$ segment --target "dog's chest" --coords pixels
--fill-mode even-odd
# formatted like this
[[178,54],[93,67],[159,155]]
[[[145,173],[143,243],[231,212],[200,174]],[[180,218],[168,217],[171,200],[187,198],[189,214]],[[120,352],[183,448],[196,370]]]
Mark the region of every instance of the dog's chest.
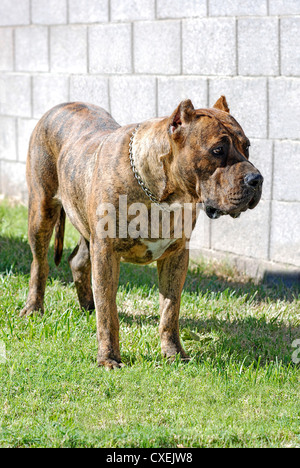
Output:
[[142,239],[144,240],[140,241],[146,246],[148,252],[151,252],[152,256],[152,260],[156,260],[160,258],[172,244],[176,242],[177,239],[159,239],[152,241]]

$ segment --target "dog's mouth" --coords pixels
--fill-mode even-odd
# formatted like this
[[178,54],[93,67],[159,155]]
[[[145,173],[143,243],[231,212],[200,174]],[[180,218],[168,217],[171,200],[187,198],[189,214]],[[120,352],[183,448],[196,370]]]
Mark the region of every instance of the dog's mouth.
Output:
[[205,205],[205,212],[207,216],[211,219],[217,219],[221,216],[226,214],[226,213],[220,210],[208,205]]
[[250,199],[244,199],[240,200],[238,204],[236,202],[233,207],[227,210],[222,210],[216,207],[209,203],[204,203],[204,207],[206,215],[211,219],[217,219],[223,216],[228,215],[235,219],[239,217],[241,213],[247,211],[247,209],[254,209],[257,205],[261,197],[261,194],[256,192]]
[[[244,212],[249,209],[254,209],[259,202],[262,194],[262,190],[263,178],[259,172],[251,172],[243,176],[242,183],[240,186],[233,186],[229,184],[229,190],[221,190],[220,184],[214,188],[214,196],[210,197],[208,196],[204,202],[204,209],[207,215],[211,219],[216,219],[227,214],[233,218],[238,218],[242,212]],[[202,193],[205,193],[205,186],[204,189]]]
[[229,215],[233,218],[238,218],[240,215],[242,211],[246,211],[244,210],[239,211],[241,212],[233,212],[231,213],[217,209],[211,206],[205,206],[205,212],[207,216],[211,219],[217,219],[221,217],[222,216]]

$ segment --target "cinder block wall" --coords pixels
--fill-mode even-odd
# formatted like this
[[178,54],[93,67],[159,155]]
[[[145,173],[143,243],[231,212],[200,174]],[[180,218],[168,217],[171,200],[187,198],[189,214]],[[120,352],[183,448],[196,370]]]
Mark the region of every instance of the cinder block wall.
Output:
[[170,114],[182,99],[190,97],[196,107],[212,106],[221,94],[226,94],[232,113],[241,123],[252,142],[251,158],[265,177],[263,200],[255,210],[244,214],[237,220],[222,218],[212,222],[202,213],[192,243],[194,251],[216,256],[229,256],[254,274],[261,268],[281,268],[285,265],[300,267],[300,58],[300,0],[0,0],[0,193],[26,198],[25,165],[29,136],[38,119],[51,107],[61,102],[72,100],[83,100],[98,104],[109,110],[120,123],[136,122],[158,115]]

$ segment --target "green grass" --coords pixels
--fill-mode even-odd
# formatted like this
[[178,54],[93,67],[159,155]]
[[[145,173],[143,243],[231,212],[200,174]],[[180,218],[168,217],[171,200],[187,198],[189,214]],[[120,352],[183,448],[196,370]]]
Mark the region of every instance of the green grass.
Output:
[[0,208],[0,340],[6,347],[6,361],[0,365],[0,447],[291,447],[300,446],[299,365],[292,363],[293,341],[300,338],[300,289],[254,284],[223,264],[191,264],[182,298],[180,328],[184,346],[192,358],[189,363],[168,362],[161,357],[158,334],[159,312],[156,268],[122,265],[118,299],[122,358],[127,367],[110,373],[96,364],[97,351],[95,314],[85,314],[80,311],[70,271],[66,259],[76,244],[77,234],[68,224],[63,261],[59,269],[54,266],[52,248],[49,252],[50,272],[46,295],[44,316],[21,320],[18,316],[27,296],[31,255],[26,236],[27,208],[1,203]]

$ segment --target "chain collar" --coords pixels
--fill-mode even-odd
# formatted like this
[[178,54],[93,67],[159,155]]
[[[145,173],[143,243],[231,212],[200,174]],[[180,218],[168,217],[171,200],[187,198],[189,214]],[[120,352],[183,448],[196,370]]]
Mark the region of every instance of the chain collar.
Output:
[[140,125],[138,125],[134,130],[130,139],[129,146],[129,154],[131,166],[135,177],[138,183],[144,192],[151,201],[153,203],[163,210],[166,211],[170,211],[170,210],[166,208],[163,204],[161,204],[158,198],[148,189],[143,180],[139,174],[135,166],[133,153],[133,149],[132,149],[134,138],[138,130]]

